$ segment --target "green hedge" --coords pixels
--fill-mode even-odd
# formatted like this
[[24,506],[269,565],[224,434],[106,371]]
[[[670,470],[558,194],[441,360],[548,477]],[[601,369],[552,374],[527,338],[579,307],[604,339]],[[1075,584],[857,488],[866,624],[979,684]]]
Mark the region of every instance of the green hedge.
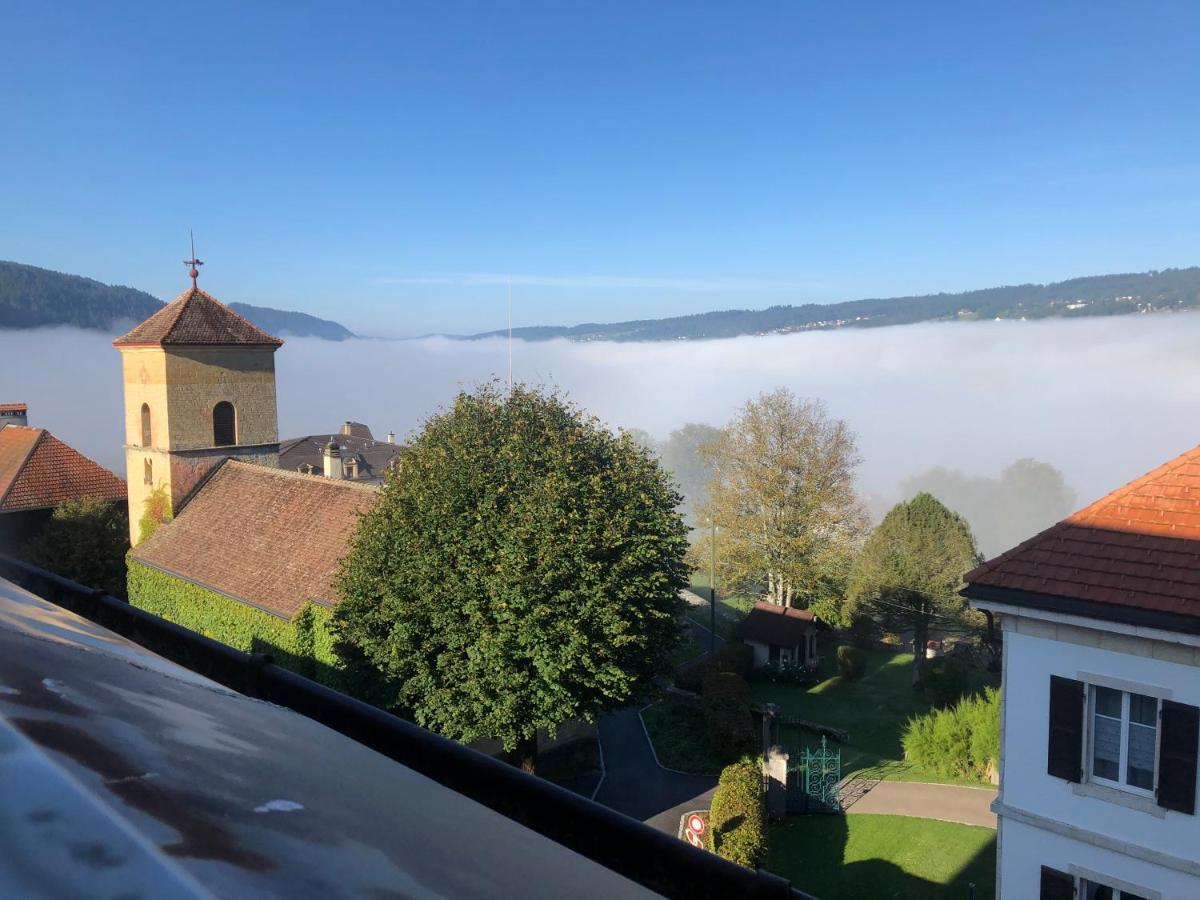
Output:
[[908,721],[903,738],[905,758],[945,776],[959,776],[987,778],[990,767],[999,759],[1000,693],[994,688],[987,688],[983,694],[964,698],[955,707],[937,710]]
[[709,820],[714,851],[723,858],[747,867],[756,868],[764,863],[767,853],[767,831],[764,819],[764,802],[761,763],[751,758],[744,758],[726,767],[721,773],[718,786],[713,796]]
[[127,579],[128,595],[131,604],[194,631],[244,651],[269,653],[280,665],[339,690],[357,694],[333,650],[334,639],[329,627],[331,609],[306,602],[290,622],[144,565],[129,558]]

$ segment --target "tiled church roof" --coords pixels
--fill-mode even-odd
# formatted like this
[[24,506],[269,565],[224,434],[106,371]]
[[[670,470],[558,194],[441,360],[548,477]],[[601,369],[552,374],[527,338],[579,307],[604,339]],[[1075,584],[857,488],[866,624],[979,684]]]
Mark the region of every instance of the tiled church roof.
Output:
[[116,501],[126,498],[126,486],[123,480],[73,449],[43,429],[12,425],[0,428],[0,513],[54,507],[67,501],[92,497]]
[[347,551],[359,517],[377,500],[378,490],[364,485],[290,472],[231,459],[224,461],[174,518],[133,550],[135,560],[290,620],[307,600],[331,606],[339,600],[332,584],[340,559]]
[[173,301],[151,316],[131,331],[113,341],[114,346],[159,345],[257,345],[279,347],[284,341],[265,332],[199,288],[189,288]]
[[976,586],[1090,602],[1098,609],[1133,609],[1200,618],[1200,447],[1197,447],[1117,490],[966,575],[968,597]]

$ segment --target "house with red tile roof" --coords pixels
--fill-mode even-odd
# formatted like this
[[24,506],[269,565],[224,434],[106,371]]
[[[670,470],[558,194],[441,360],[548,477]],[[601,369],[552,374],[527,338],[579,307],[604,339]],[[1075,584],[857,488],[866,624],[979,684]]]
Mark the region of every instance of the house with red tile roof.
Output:
[[71,500],[96,498],[123,502],[127,493],[124,481],[92,460],[84,456],[42,428],[6,424],[0,426],[0,552],[11,552],[32,535],[59,505]]
[[993,807],[998,817],[998,895],[1006,897],[1079,898],[1105,897],[1146,898],[1200,897],[1200,819],[1197,808],[1198,757],[1200,753],[1200,450],[1199,446],[1122,487],[966,575],[965,597],[1002,627],[1004,650],[999,795]]

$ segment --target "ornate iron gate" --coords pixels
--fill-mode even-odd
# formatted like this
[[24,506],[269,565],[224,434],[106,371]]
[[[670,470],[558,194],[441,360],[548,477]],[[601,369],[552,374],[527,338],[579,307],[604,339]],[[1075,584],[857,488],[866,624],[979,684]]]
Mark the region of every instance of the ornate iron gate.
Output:
[[827,812],[840,812],[841,753],[840,749],[832,750],[828,748],[826,738],[822,736],[820,749],[815,751],[805,748],[803,755],[803,764],[805,768],[805,792],[812,804]]
[[821,747],[815,750],[805,747],[800,753],[792,755],[789,761],[787,783],[787,812],[792,813],[840,813],[841,750],[827,747],[826,738],[822,737]]

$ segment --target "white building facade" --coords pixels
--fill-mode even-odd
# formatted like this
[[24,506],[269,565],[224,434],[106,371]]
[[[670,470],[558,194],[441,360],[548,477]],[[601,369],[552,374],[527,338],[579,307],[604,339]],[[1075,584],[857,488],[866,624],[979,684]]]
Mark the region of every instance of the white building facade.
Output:
[[1200,818],[1197,806],[1197,757],[1200,746],[1200,448],[1118,491],[969,574],[964,594],[999,625],[1003,640],[1000,788],[994,809],[998,817],[997,893],[1001,898],[1059,900],[1192,900],[1200,897]]

